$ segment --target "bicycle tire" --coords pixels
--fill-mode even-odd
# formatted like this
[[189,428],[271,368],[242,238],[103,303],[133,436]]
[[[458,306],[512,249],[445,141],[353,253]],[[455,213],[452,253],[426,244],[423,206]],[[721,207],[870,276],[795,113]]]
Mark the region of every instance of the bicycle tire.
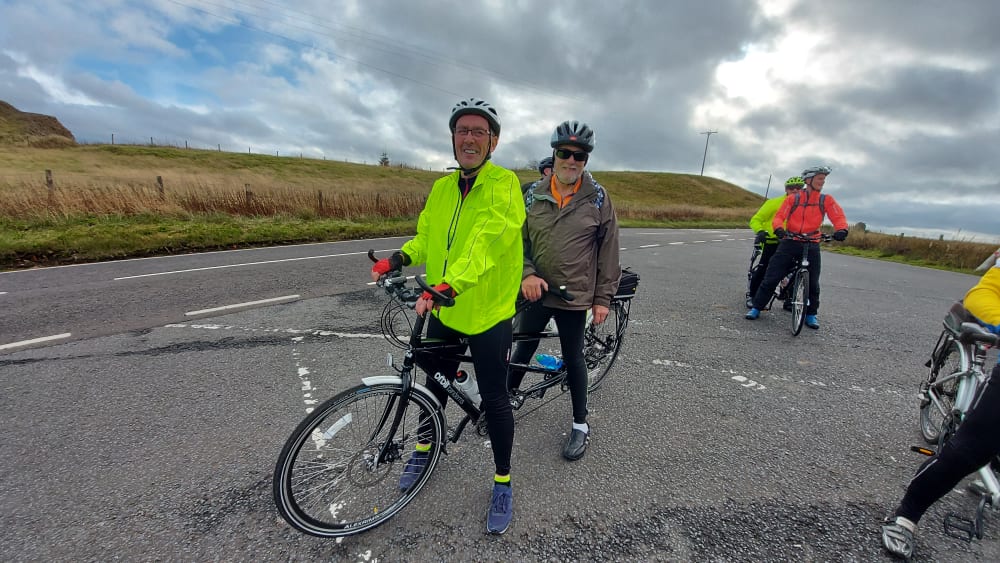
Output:
[[[394,436],[384,436],[391,426],[401,395],[401,385],[397,383],[381,383],[370,386],[363,384],[347,390],[324,402],[301,422],[286,442],[276,463],[273,480],[273,495],[278,512],[293,528],[310,535],[321,537],[345,537],[363,532],[384,523],[405,507],[420,491],[437,465],[445,438],[445,420],[436,401],[423,393],[412,391],[404,415]],[[421,475],[407,491],[400,493],[398,479],[418,437],[433,445]],[[391,443],[388,461],[373,466],[373,461],[388,439]],[[430,431],[427,435],[419,435],[420,419],[428,419]]]
[[588,392],[592,392],[598,389],[614,364],[622,345],[625,329],[627,325],[630,305],[623,301],[612,301],[609,307],[609,314],[605,321],[599,325],[593,325],[588,318],[584,339],[584,356],[588,374]]
[[797,336],[801,331],[804,322],[809,290],[809,279],[808,270],[800,269],[795,276],[791,295],[792,303],[792,308],[791,331],[793,336]]
[[948,414],[953,411],[958,389],[958,377],[942,383],[936,383],[939,377],[968,371],[969,366],[963,364],[963,356],[959,347],[963,345],[953,338],[948,337],[939,355],[932,359],[929,375],[925,385],[929,387],[933,386],[945,412],[941,412],[932,401],[920,407],[920,433],[926,443],[934,445],[939,443],[944,426],[947,422]]

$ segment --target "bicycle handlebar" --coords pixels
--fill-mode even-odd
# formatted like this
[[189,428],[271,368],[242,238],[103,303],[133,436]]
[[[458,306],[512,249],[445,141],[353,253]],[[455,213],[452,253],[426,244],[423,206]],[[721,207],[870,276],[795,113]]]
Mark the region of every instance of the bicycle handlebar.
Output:
[[[375,284],[399,298],[401,302],[412,308],[420,296],[419,292],[405,287],[406,279],[399,270],[393,270],[379,277]],[[419,287],[433,296],[434,301],[445,307],[453,306],[455,302],[454,298],[446,296],[435,289],[420,277],[416,275],[415,279]],[[565,285],[560,285],[554,290],[550,288],[546,291],[568,302],[574,300],[574,296],[568,291]],[[372,262],[378,262],[373,249],[369,249],[367,255]]]
[[812,235],[800,233],[794,233],[786,232],[784,239],[788,239],[800,242],[811,242],[815,243],[822,242],[829,242],[834,239],[831,235],[824,233],[819,233],[819,239],[814,239]]

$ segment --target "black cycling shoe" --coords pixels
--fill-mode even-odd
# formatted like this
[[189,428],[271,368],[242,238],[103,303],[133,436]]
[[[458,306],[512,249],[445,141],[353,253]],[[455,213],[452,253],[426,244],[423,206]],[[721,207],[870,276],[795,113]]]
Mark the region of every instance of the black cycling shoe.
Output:
[[563,457],[568,460],[573,461],[580,459],[585,453],[589,439],[589,434],[579,430],[573,429],[563,451]]

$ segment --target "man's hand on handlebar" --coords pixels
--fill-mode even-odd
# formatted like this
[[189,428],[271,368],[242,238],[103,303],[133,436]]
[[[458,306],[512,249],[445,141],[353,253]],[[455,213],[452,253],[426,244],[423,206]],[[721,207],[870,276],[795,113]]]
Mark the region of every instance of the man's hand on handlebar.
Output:
[[375,261],[371,273],[372,280],[377,281],[383,276],[392,271],[400,271],[404,264],[403,254],[399,251],[395,251],[389,258],[385,258]]
[[774,235],[779,239],[784,239],[786,235],[786,233],[785,229],[779,227],[775,229],[774,230]]
[[546,281],[540,277],[532,274],[522,280],[521,288],[523,296],[529,301],[534,302],[542,298],[543,294],[548,291],[549,287]]
[[[422,295],[417,300],[414,308],[417,315],[421,316],[430,311],[439,308],[441,304],[435,301],[435,297],[430,291],[424,291]],[[436,291],[447,297],[452,299],[456,296],[456,292],[451,286],[446,283],[442,283],[431,287]]]

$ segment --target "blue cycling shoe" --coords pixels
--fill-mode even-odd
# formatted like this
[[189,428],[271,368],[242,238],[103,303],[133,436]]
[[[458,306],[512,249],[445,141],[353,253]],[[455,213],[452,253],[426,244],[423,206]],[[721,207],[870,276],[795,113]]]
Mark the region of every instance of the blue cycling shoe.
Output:
[[812,329],[819,329],[819,325],[817,315],[806,315],[804,322],[806,326]]
[[405,492],[409,490],[421,475],[428,461],[429,452],[414,451],[403,467],[403,471],[399,483],[399,488],[401,492]]
[[491,534],[502,534],[506,532],[510,525],[512,519],[513,511],[512,487],[508,484],[494,483],[492,492],[492,496],[489,510],[487,516],[487,532]]
[[749,320],[754,320],[758,319],[760,314],[760,310],[756,308],[752,308],[746,313],[745,318]]

